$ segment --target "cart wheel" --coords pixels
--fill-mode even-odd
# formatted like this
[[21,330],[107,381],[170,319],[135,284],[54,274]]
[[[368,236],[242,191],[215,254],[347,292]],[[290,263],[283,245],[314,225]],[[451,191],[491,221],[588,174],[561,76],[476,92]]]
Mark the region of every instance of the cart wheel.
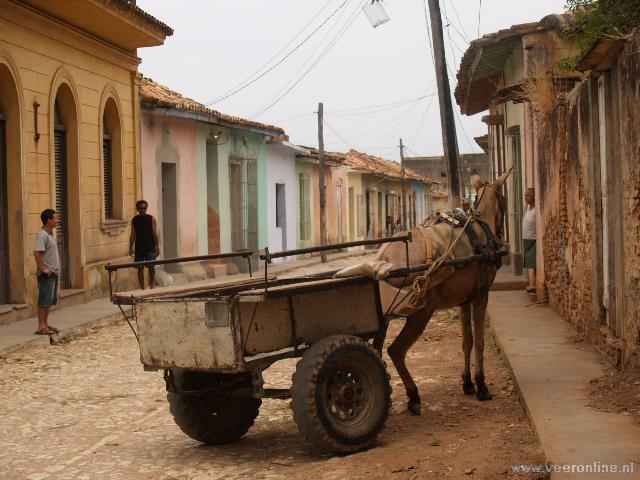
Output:
[[[237,374],[221,374],[183,370],[171,370],[167,377],[167,398],[170,405],[170,410],[176,423],[185,434],[196,440],[206,444],[221,444],[233,442],[239,439],[249,430],[258,414],[261,403],[261,399],[254,399],[251,395],[253,388],[253,377],[251,373]],[[225,390],[231,385],[236,391]]]
[[307,351],[297,365],[293,378],[291,407],[299,430],[308,442],[319,448],[338,453],[352,453],[367,448],[384,427],[391,403],[391,388],[385,364],[374,349],[360,338],[346,335],[335,335],[317,342]]

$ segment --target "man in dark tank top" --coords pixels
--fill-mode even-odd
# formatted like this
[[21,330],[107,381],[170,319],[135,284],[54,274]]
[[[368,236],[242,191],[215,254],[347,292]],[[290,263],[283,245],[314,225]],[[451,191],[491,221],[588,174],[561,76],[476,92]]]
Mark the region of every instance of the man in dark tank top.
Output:
[[[130,253],[134,258],[134,262],[154,261],[159,255],[159,245],[156,219],[147,213],[148,203],[144,200],[138,200],[136,204],[137,215],[133,217],[131,224]],[[155,267],[150,265],[149,269],[150,283],[150,288],[156,287],[155,278]],[[144,289],[144,268],[138,268],[138,278],[141,290]]]

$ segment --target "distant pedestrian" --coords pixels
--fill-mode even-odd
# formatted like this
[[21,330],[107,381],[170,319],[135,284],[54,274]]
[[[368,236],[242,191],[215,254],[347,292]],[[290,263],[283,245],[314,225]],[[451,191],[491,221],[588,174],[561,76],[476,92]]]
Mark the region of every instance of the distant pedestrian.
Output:
[[528,285],[526,289],[528,293],[536,293],[536,220],[535,197],[535,190],[532,188],[528,188],[525,194],[525,200],[527,207],[523,220],[524,263],[524,267],[527,269],[528,277]]
[[50,307],[57,304],[58,279],[61,269],[56,240],[52,234],[60,220],[53,209],[45,209],[41,214],[42,228],[37,234],[33,252],[37,267],[38,297],[38,328],[34,334],[41,335],[50,335],[60,332],[57,328],[48,324],[48,319]]
[[400,234],[403,230],[401,222],[402,221],[398,218],[396,223],[395,226],[395,234]]
[[[146,213],[148,208],[148,203],[144,200],[138,200],[136,204],[137,215],[133,217],[131,224],[130,249],[130,253],[134,258],[134,262],[154,261],[159,255],[159,245],[156,219],[152,216]],[[155,266],[148,267],[150,280],[150,288],[155,288]],[[144,289],[144,268],[138,268],[138,278],[141,290]]]

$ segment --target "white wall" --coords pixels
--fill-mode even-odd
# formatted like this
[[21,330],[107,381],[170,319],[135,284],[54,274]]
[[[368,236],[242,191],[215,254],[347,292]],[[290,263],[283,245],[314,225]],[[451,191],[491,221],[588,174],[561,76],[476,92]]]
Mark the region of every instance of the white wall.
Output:
[[281,228],[276,228],[276,184],[285,184],[286,212],[286,248],[289,250],[297,248],[296,243],[296,210],[297,206],[296,201],[297,178],[295,171],[295,151],[287,147],[276,144],[267,144],[267,221],[268,247],[271,252],[277,252],[283,250],[283,233]]

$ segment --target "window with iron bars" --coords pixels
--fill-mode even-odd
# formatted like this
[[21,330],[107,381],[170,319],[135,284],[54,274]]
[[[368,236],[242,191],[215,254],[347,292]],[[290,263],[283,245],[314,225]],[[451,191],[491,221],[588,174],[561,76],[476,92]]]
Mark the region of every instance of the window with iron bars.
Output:
[[251,158],[236,156],[229,156],[230,191],[231,209],[232,250],[250,249],[255,251],[258,247],[257,176],[257,162],[255,158]]
[[309,240],[311,235],[311,216],[310,193],[310,180],[308,175],[304,174],[300,174],[299,179],[299,185],[300,219],[300,240]]

